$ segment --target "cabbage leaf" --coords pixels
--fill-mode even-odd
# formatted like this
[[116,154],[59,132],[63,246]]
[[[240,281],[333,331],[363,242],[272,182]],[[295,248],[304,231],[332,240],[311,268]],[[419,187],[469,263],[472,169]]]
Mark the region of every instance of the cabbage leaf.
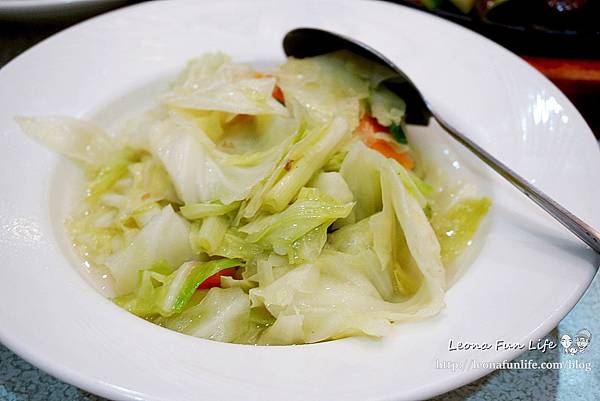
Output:
[[303,188],[300,192],[296,201],[283,211],[277,214],[260,216],[253,221],[243,226],[239,230],[247,234],[246,241],[272,248],[275,253],[282,255],[289,255],[291,259],[304,260],[304,256],[318,254],[318,250],[307,251],[306,248],[316,246],[319,250],[324,245],[326,238],[326,229],[337,219],[346,217],[352,209],[353,203],[349,202],[343,203],[321,192],[315,188]]
[[209,53],[197,59],[190,61],[186,69],[172,87],[170,92],[166,94],[164,100],[167,104],[181,108],[202,110],[221,111],[236,114],[287,114],[286,108],[273,98],[272,94],[276,81],[274,77],[257,78],[255,72],[247,65],[232,63],[229,57],[221,53]]
[[225,342],[235,342],[239,338],[245,338],[250,328],[250,304],[248,295],[241,288],[212,288],[199,303],[185,310],[181,313],[165,319],[161,319],[158,323],[167,328],[196,337]]
[[160,214],[154,217],[146,226],[141,229],[123,249],[107,258],[106,264],[115,280],[116,289],[118,294],[126,294],[132,292],[135,287],[137,270],[146,268],[159,261],[164,260],[170,266],[175,268],[184,262],[192,259],[194,255],[188,241],[190,230],[189,223],[174,212],[170,205],[163,208]]
[[466,198],[460,200],[447,210],[435,211],[432,217],[431,223],[434,229],[441,247],[441,254],[444,265],[447,266],[454,262],[458,257],[470,243],[476,232],[483,218],[487,213],[491,205],[490,198]]
[[120,149],[113,139],[100,128],[89,122],[71,117],[56,116],[52,117],[15,117],[17,122],[26,134],[56,152],[83,165],[83,167],[97,169],[101,166],[108,165],[115,159],[115,155],[120,155]]
[[184,119],[169,119],[156,124],[160,126],[151,139],[151,145],[152,152],[164,165],[173,183],[179,197],[185,204],[217,202],[227,205],[245,198],[254,186],[262,180],[275,166],[281,156],[279,147],[258,155],[229,155],[218,150],[215,145],[200,129]]
[[382,126],[389,127],[393,125],[400,125],[403,121],[406,109],[406,105],[404,101],[384,86],[380,86],[371,93],[369,100],[372,114]]
[[168,317],[183,311],[199,285],[207,279],[222,270],[233,267],[239,266],[243,263],[239,260],[227,259],[219,259],[206,262],[187,262],[168,275],[163,274],[171,269],[167,262],[159,262],[146,270],[140,270],[137,285],[134,293],[115,298],[115,303],[134,314],[145,318],[157,315]]

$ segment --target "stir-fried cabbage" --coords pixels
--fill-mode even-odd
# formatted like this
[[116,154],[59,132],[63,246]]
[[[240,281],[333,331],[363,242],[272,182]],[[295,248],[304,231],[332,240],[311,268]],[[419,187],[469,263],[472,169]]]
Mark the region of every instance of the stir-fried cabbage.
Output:
[[291,58],[270,73],[258,72],[246,65],[232,63],[228,56],[216,52],[191,61],[157,106],[126,122],[120,134],[113,137],[91,123],[67,117],[17,117],[24,132],[77,163],[85,171],[86,191],[83,201],[66,222],[74,245],[87,262],[111,276],[115,303],[134,314],[169,329],[212,340],[256,344],[309,343],[357,335],[382,336],[389,333],[394,323],[431,317],[443,309],[448,277],[455,278],[455,264],[470,243],[490,206],[489,199],[479,197],[469,184],[447,186],[438,168],[421,161],[404,139],[405,102],[382,84],[394,72],[344,51],[300,60]]

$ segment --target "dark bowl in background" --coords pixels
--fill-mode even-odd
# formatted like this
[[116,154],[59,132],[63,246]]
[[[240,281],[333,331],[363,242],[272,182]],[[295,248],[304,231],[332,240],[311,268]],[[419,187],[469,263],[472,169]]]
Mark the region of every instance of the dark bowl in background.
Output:
[[[508,0],[492,8],[486,7],[487,0],[480,1],[470,13],[464,14],[449,1],[444,0],[437,9],[429,10],[418,0],[394,0],[393,2],[422,10],[440,16],[480,33],[516,53],[534,56],[569,58],[600,58],[600,0]],[[581,7],[568,9],[559,6],[565,2],[581,4]]]
[[507,0],[494,7],[490,7],[496,0],[479,0],[475,8],[467,14],[463,13],[448,0],[436,0],[439,4],[438,8],[431,10],[422,5],[422,0],[389,0],[395,3],[418,9],[452,21],[481,34],[519,55],[554,82],[572,101],[589,124],[596,136],[600,138],[600,0]]

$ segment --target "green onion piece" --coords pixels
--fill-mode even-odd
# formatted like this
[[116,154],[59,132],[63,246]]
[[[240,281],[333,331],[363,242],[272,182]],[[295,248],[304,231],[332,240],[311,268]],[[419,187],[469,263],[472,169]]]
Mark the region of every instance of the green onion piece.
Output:
[[404,131],[401,125],[392,123],[393,124],[389,127],[392,134],[396,141],[402,144],[407,144],[407,139]]

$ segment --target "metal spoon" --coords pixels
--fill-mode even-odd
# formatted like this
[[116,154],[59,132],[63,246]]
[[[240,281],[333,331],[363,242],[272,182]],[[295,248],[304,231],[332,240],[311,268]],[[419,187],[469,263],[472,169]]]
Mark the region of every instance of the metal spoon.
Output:
[[397,77],[385,81],[386,86],[405,100],[407,105],[406,122],[411,124],[428,125],[429,120],[432,116],[445,130],[449,134],[522,192],[598,253],[600,253],[600,232],[584,222],[527,181],[463,134],[459,132],[449,124],[433,110],[410,79],[394,63],[378,52],[365,44],[350,38],[324,30],[309,28],[298,28],[287,33],[283,41],[283,47],[286,55],[301,58],[320,55],[339,50],[346,50],[363,57],[388,67],[398,73]]

